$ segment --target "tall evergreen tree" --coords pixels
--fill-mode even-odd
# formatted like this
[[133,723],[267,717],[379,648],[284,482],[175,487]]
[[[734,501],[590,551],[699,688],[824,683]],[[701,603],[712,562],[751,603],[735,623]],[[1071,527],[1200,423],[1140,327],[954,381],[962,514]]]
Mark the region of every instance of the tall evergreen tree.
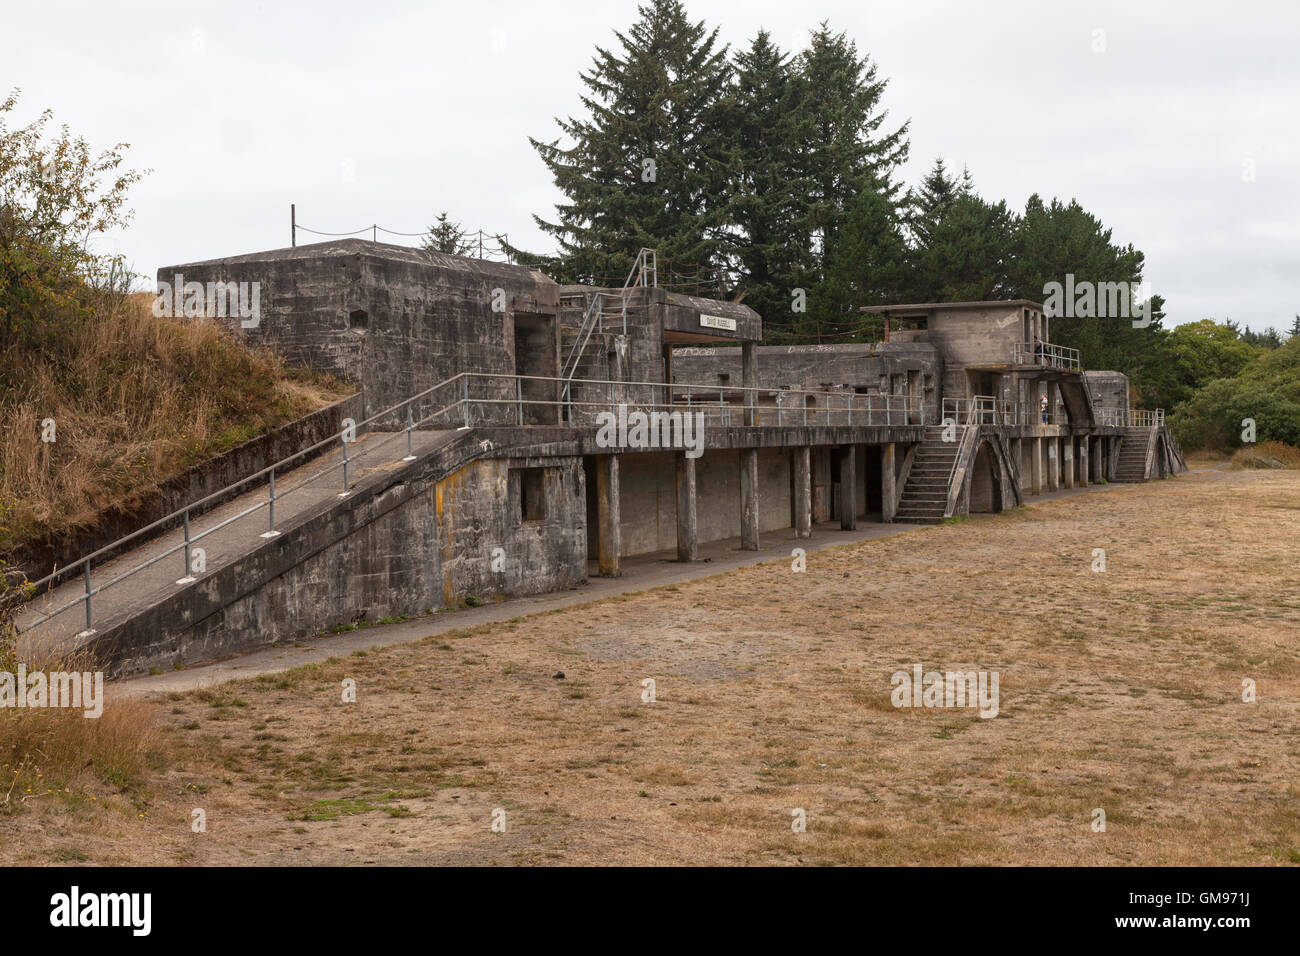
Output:
[[810,308],[799,329],[805,339],[820,341],[831,335],[837,342],[863,337],[874,338],[859,310],[861,306],[885,303],[897,303],[907,296],[912,286],[910,252],[905,238],[902,218],[889,198],[873,190],[865,190],[858,195],[849,211],[826,268],[826,274],[810,298]]
[[[1076,283],[1141,283],[1144,263],[1143,254],[1131,246],[1120,246],[1112,241],[1112,232],[1076,201],[1066,204],[1055,198],[1047,204],[1036,194],[1029,198],[1018,228],[1014,251],[1012,295],[1043,302],[1047,282],[1065,283],[1070,274]],[[1131,316],[1093,317],[1057,316],[1050,321],[1051,337],[1058,344],[1080,349],[1088,367],[1128,371],[1140,353],[1154,350],[1155,334],[1148,329],[1134,329]]]
[[926,225],[926,242],[914,249],[914,294],[919,301],[981,301],[1009,296],[1013,287],[1011,278],[1013,245],[1017,227],[1016,218],[1003,201],[992,205],[967,188],[951,199],[933,222]]
[[727,150],[725,124],[731,70],[727,47],[718,43],[717,32],[690,20],[680,0],[652,0],[638,9],[640,18],[626,34],[616,32],[619,50],[598,49],[592,68],[579,75],[588,92],[581,97],[589,118],[556,120],[569,145],[530,139],[564,195],[554,223],[534,216],[540,227],[558,241],[560,252],[554,265],[564,278],[619,285],[640,246],[656,247],[663,267],[671,262],[707,268],[716,266],[726,198]]
[[731,180],[726,251],[737,289],[744,293],[744,301],[764,318],[765,340],[789,341],[793,321],[792,294],[810,271],[811,259],[799,228],[806,209],[808,186],[798,166],[798,133],[804,109],[805,86],[793,78],[788,57],[772,42],[768,32],[761,29],[748,48],[737,53],[735,61],[735,92],[729,132],[732,153]]
[[940,157],[923,180],[918,190],[911,195],[910,229],[916,246],[925,249],[933,240],[933,234],[939,223],[959,196],[970,194],[973,188],[968,168],[964,169],[961,178],[951,175],[947,171],[944,160]]
[[879,77],[876,65],[866,55],[859,55],[856,44],[843,33],[833,33],[825,22],[811,36],[809,47],[795,61],[800,82],[806,87],[800,145],[801,164],[810,186],[804,232],[815,251],[818,269],[824,271],[844,222],[859,193],[871,189],[896,206],[901,203],[903,186],[896,173],[908,154],[908,121],[892,131],[884,128],[888,113],[880,106],[888,81]]

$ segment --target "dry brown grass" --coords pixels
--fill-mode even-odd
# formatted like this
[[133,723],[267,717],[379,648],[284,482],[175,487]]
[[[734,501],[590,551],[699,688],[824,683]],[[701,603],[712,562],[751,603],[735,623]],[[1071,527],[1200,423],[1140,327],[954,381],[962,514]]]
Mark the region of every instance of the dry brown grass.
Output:
[[[1025,510],[809,554],[807,574],[793,574],[787,558],[710,578],[374,651],[157,701],[177,756],[149,782],[158,795],[145,819],[101,809],[55,817],[48,808],[0,822],[0,860],[24,863],[76,852],[97,863],[392,863],[1271,864],[1300,862],[1300,620],[1300,474],[1226,470],[1047,502]],[[888,704],[891,673],[919,662],[929,668],[998,670],[1002,713],[984,721],[968,710],[898,710]],[[207,811],[208,833],[190,832],[190,811]],[[1107,572],[1090,572],[1093,548],[1107,549]],[[343,678],[357,680],[357,703],[341,703]],[[658,702],[643,704],[641,680],[655,678]],[[808,832],[791,832],[793,809],[807,811]],[[1242,702],[1242,679],[1257,681],[1258,702]],[[507,833],[491,832],[492,812],[506,810]],[[1092,811],[1106,811],[1107,832],[1092,832]],[[774,559],[792,546],[771,535]]]
[[1268,469],[1300,469],[1300,450],[1284,443],[1276,441],[1268,441],[1239,449],[1232,457],[1233,468]]
[[[92,524],[98,511],[111,504],[125,503],[195,463],[323,406],[348,391],[329,378],[290,370],[273,353],[250,350],[213,320],[155,318],[149,293],[124,297],[104,296],[104,304],[45,355],[8,356],[0,394],[0,553],[18,543]],[[42,421],[54,419],[57,442],[42,442]]]

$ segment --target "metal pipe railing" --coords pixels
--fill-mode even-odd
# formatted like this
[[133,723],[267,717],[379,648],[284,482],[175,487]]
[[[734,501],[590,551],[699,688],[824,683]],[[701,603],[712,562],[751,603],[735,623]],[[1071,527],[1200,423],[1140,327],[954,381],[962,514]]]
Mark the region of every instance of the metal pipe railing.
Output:
[[1016,365],[1041,365],[1052,368],[1079,370],[1081,366],[1081,352],[1076,349],[1041,342],[1039,343],[1014,343],[1013,348],[1013,357]]
[[[777,424],[784,424],[785,409],[797,397],[804,424],[893,424],[896,416],[904,422],[926,419],[926,406],[919,397],[787,389],[773,389],[604,380],[567,380],[568,385],[607,386],[624,391],[635,389],[665,390],[665,402],[575,401],[571,392],[557,399],[524,399],[525,382],[549,383],[558,395],[566,380],[553,377],[478,373],[460,373],[191,503],[32,583],[33,592],[52,588],[76,569],[81,569],[85,584],[83,594],[19,626],[18,633],[25,633],[82,603],[86,613],[86,632],[93,631],[92,597],[184,550],[188,578],[194,544],[265,507],[268,511],[268,529],[262,537],[276,537],[275,504],[342,467],[344,495],[352,485],[352,468],[405,435],[405,460],[414,459],[412,437],[414,430],[426,425],[465,429],[474,423],[473,407],[511,405],[515,413],[502,421],[480,422],[493,425],[518,425],[526,406],[560,411],[568,407],[572,424],[574,409],[616,410],[621,405],[632,411],[688,411],[705,415],[705,422],[728,426],[773,424],[769,412],[776,411]],[[96,587],[92,582],[92,562],[179,518],[184,527],[184,539]],[[190,513],[263,477],[268,479],[268,497],[195,534],[190,527]],[[275,473],[337,440],[343,445],[341,458],[286,489],[276,490]],[[352,454],[356,432],[405,408],[405,426],[370,442]],[[472,381],[512,382],[515,388],[498,395],[476,397],[470,393]],[[458,396],[417,420],[414,416],[413,406],[441,391]],[[718,404],[699,405],[695,391],[718,394]],[[776,398],[773,406],[760,405],[758,399],[763,394]],[[673,391],[685,391],[685,404],[673,400]],[[739,394],[739,403],[728,399]]]

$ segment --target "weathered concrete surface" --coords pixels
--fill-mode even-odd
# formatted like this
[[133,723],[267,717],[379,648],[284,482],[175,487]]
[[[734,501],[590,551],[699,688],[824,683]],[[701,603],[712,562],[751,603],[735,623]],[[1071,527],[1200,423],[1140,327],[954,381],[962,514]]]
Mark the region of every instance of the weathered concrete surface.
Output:
[[[755,349],[755,387],[767,389],[798,387],[809,389],[844,389],[861,394],[884,395],[910,395],[928,405],[931,423],[939,420],[939,388],[943,373],[943,362],[935,348],[927,343],[894,342],[862,344],[789,346],[760,346]],[[743,382],[742,349],[724,346],[675,348],[673,355],[675,381],[704,385],[737,386]]]
[[[522,595],[558,590],[586,579],[587,556],[584,476],[580,457],[549,456],[538,458],[479,458],[439,481],[434,489],[442,581],[441,604],[453,605],[468,595]],[[522,512],[524,472],[532,471],[542,496],[537,517],[527,517]],[[427,510],[416,519],[428,522]]]
[[[354,444],[350,491],[342,496],[340,470],[292,493],[291,486],[335,463],[336,452],[277,481],[276,537],[261,538],[268,524],[265,508],[239,518],[238,514],[267,496],[261,487],[211,513],[192,527],[193,534],[235,518],[202,541],[208,567],[193,583],[179,581],[184,559],[177,553],[95,596],[95,633],[81,636],[82,612],[76,606],[24,636],[24,649],[37,655],[81,648],[116,674],[212,659],[278,641],[293,640],[354,620],[417,613],[470,593],[532,593],[566,586],[586,578],[586,551],[581,462],[577,458],[539,463],[557,475],[547,491],[548,518],[535,523],[513,521],[512,499],[500,491],[512,467],[540,464],[512,455],[507,443],[466,431],[415,433],[415,461],[404,461],[405,435],[372,433]],[[177,545],[177,531],[106,565],[96,585]],[[80,582],[71,582],[32,607],[20,625],[42,610],[76,597]],[[388,450],[367,460],[356,456],[381,441]],[[505,562],[500,571],[492,569],[492,548],[503,548]],[[449,519],[438,513],[437,502],[457,499]]]
[[[512,374],[516,373],[515,315],[549,316],[553,327],[560,287],[550,278],[524,267],[356,239],[339,240],[160,268],[158,281],[171,283],[179,273],[186,282],[260,282],[261,322],[254,328],[242,328],[238,317],[226,321],[251,344],[272,347],[292,364],[330,371],[364,386],[368,416],[464,371]],[[558,328],[551,328],[551,352],[545,367],[557,368]],[[417,407],[417,414],[434,410],[431,402]]]
[[602,576],[617,577],[621,572],[622,541],[621,531],[621,458],[617,455],[606,455],[597,457],[598,499],[598,550],[599,572]]

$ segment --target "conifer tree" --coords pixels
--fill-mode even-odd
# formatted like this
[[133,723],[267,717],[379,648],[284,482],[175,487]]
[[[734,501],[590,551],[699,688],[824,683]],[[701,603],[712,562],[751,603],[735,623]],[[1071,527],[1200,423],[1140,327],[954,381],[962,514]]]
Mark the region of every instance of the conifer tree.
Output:
[[640,19],[625,33],[616,32],[617,49],[598,48],[592,67],[579,76],[587,91],[581,98],[589,116],[556,121],[569,144],[531,140],[565,198],[556,208],[556,222],[534,217],[542,229],[557,240],[560,250],[554,266],[564,278],[606,285],[621,284],[639,248],[649,246],[659,251],[661,271],[675,262],[689,268],[715,268],[724,218],[728,156],[725,129],[731,71],[727,47],[718,43],[717,30],[690,20],[680,0],[653,0],[638,8]]
[[883,128],[888,115],[881,105],[888,81],[879,77],[876,65],[866,55],[859,55],[856,44],[843,33],[833,33],[825,22],[811,35],[809,47],[798,56],[796,63],[799,79],[805,88],[799,155],[810,189],[804,231],[814,249],[817,267],[822,274],[834,254],[834,247],[848,213],[863,190],[873,190],[897,208],[904,199],[902,182],[895,177],[908,152],[907,121],[893,131]]
[[462,256],[469,255],[474,246],[458,222],[452,222],[447,212],[442,212],[423,238],[421,244],[424,250]]
[[735,63],[735,92],[728,134],[732,160],[726,249],[737,289],[743,292],[745,302],[763,317],[765,341],[789,341],[794,317],[792,296],[810,270],[811,258],[800,228],[807,206],[808,185],[799,168],[797,137],[804,109],[805,86],[793,77],[788,56],[772,43],[769,32],[760,30],[748,48],[737,53]]

